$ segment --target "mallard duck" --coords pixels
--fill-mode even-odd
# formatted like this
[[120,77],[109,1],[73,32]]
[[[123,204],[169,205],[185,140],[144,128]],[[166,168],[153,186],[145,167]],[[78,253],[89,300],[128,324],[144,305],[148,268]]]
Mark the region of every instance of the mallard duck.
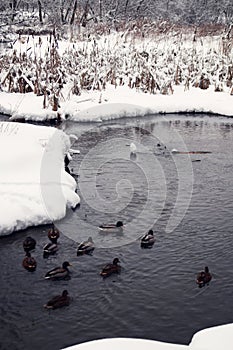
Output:
[[27,252],[28,252],[35,249],[36,244],[36,240],[33,238],[29,236],[27,237],[26,238],[23,243],[23,247],[26,253]]
[[77,255],[90,254],[94,251],[95,248],[94,245],[92,238],[93,237],[89,237],[87,241],[83,242],[80,243],[77,248]]
[[202,271],[197,275],[196,282],[200,288],[204,286],[210,282],[212,278],[212,275],[210,274],[208,266],[206,266],[204,271]]
[[141,239],[141,247],[144,248],[151,248],[153,245],[155,241],[155,239],[154,235],[153,230],[150,229],[147,234],[144,235]]
[[35,271],[36,269],[37,264],[35,259],[33,258],[29,252],[28,253],[27,251],[26,256],[23,260],[22,265],[25,269],[31,272]]
[[44,258],[46,258],[50,255],[51,255],[55,254],[58,250],[58,245],[55,243],[49,242],[51,243],[47,243],[43,248],[43,254]]
[[100,273],[101,276],[103,277],[107,277],[114,273],[119,273],[121,269],[121,267],[119,264],[118,266],[119,260],[118,258],[114,258],[113,263],[109,263],[106,265],[105,266]]
[[53,243],[57,243],[57,241],[60,235],[59,230],[55,228],[54,224],[53,226],[50,230],[49,228],[48,235],[48,237],[51,242]]
[[53,226],[48,232],[48,238],[49,238],[51,242],[46,244],[43,249],[44,253],[45,254],[43,254],[45,258],[48,257],[48,256],[56,253],[58,249],[57,241],[60,235],[58,230]]
[[47,309],[55,309],[60,308],[64,306],[68,306],[70,303],[70,298],[67,290],[64,290],[62,293],[62,295],[58,295],[54,297],[50,300],[43,306]]
[[57,267],[47,272],[45,276],[45,279],[54,279],[52,280],[59,279],[64,279],[68,277],[70,273],[68,269],[68,266],[72,266],[68,261],[64,261],[66,262],[63,262],[62,267]]
[[99,229],[102,231],[107,231],[111,232],[116,231],[122,231],[123,227],[124,226],[122,221],[117,221],[117,223],[115,224],[104,224],[99,226]]

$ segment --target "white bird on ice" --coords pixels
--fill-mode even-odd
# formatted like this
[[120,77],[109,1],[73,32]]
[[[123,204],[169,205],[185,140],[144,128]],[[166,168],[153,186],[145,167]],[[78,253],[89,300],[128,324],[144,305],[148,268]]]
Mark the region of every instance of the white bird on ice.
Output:
[[137,147],[136,146],[134,143],[131,143],[130,146],[130,151],[132,154],[136,154]]

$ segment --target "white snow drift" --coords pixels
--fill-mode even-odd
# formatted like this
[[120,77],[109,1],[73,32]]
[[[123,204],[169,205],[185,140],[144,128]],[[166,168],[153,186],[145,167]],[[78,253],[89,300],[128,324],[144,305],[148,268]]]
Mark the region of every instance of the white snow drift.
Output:
[[72,177],[64,171],[64,157],[70,146],[70,139],[64,132],[50,127],[38,126],[16,123],[0,122],[0,166],[1,170],[0,175],[0,204],[1,210],[0,231],[0,235],[6,235],[16,230],[23,229],[32,225],[44,224],[64,217],[66,212],[66,206],[71,207],[75,207],[79,202],[79,196],[75,193],[76,183]]

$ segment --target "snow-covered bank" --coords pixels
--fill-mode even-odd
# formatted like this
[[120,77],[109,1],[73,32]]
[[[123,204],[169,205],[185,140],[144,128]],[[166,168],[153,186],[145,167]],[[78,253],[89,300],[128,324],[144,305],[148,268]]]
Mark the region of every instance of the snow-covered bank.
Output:
[[[60,103],[59,112],[62,118],[68,118],[74,121],[79,122],[101,121],[127,117],[142,116],[161,113],[194,113],[207,113],[226,116],[233,117],[233,96],[225,92],[215,92],[213,86],[207,90],[203,90],[193,87],[186,91],[180,86],[175,87],[173,95],[157,95],[147,94],[133,90],[125,86],[116,88],[110,85],[102,93],[96,91],[90,92],[85,92],[80,96],[75,96],[71,99]],[[26,120],[31,120],[42,121],[48,119],[52,119],[57,117],[57,112],[47,109],[42,109],[43,97],[39,97],[31,93],[22,95],[18,93],[11,94],[4,92],[0,92],[0,112],[11,115],[13,119],[22,118]]]
[[146,38],[137,38],[130,32],[113,33],[99,37],[92,36],[85,42],[77,39],[72,42],[68,41],[59,41],[54,37],[20,37],[8,54],[0,56],[0,112],[11,115],[13,119],[22,118],[34,120],[52,119],[57,117],[68,118],[77,121],[98,121],[129,116],[141,116],[158,113],[195,112],[204,112],[229,116],[233,116],[233,67],[232,54],[233,50],[230,39],[221,35],[210,37],[197,37],[192,33],[186,33],[182,32],[163,35],[152,33]]
[[176,350],[180,349],[199,350],[232,350],[233,338],[233,324],[226,324],[228,325],[219,326],[206,329],[198,332],[194,335],[190,344],[188,345],[181,345],[141,339],[121,338],[105,339],[94,341],[72,346],[65,349],[74,350],[110,350],[117,350],[121,349],[128,350],[134,349],[135,350]]
[[76,183],[72,177],[64,171],[64,157],[70,146],[70,137],[61,131],[54,128],[15,123],[0,122],[0,145],[1,149],[0,158],[0,165],[1,169],[0,178],[0,204],[1,210],[0,231],[0,235],[7,235],[14,231],[22,229],[32,225],[44,224],[64,217],[66,212],[66,206],[71,207],[75,207],[79,202],[79,196],[75,193]]

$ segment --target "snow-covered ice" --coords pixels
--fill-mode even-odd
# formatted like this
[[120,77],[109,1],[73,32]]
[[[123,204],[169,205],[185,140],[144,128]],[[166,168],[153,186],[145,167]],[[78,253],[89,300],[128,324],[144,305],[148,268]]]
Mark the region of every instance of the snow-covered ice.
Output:
[[79,196],[75,193],[76,185],[75,181],[64,169],[64,156],[68,152],[70,145],[70,137],[61,131],[51,127],[39,126],[11,122],[0,122],[0,146],[1,150],[0,157],[0,204],[1,210],[0,231],[0,235],[6,235],[11,233],[16,230],[23,229],[29,226],[48,223],[64,217],[66,212],[66,207],[75,207],[79,202]]
[[[82,96],[75,96],[70,100],[60,103],[61,106],[59,110],[60,115],[64,118],[68,115],[70,120],[78,122],[98,122],[120,118],[129,117],[143,116],[161,113],[187,113],[191,112],[200,113],[208,113],[228,116],[233,118],[233,96],[226,92],[215,92],[214,87],[210,87],[207,91],[192,87],[186,92],[182,86],[175,87],[173,95],[157,95],[147,94],[130,89],[126,86],[114,88],[110,84],[107,89],[102,92],[102,103],[99,103],[100,93],[96,91],[88,92],[83,92]],[[52,111],[52,109],[43,109],[43,96],[37,96],[32,93],[22,95],[18,93],[11,94],[4,92],[0,92],[0,112],[11,115],[14,120],[18,118],[25,118],[25,120],[34,120],[39,121],[56,118],[57,112]]]

